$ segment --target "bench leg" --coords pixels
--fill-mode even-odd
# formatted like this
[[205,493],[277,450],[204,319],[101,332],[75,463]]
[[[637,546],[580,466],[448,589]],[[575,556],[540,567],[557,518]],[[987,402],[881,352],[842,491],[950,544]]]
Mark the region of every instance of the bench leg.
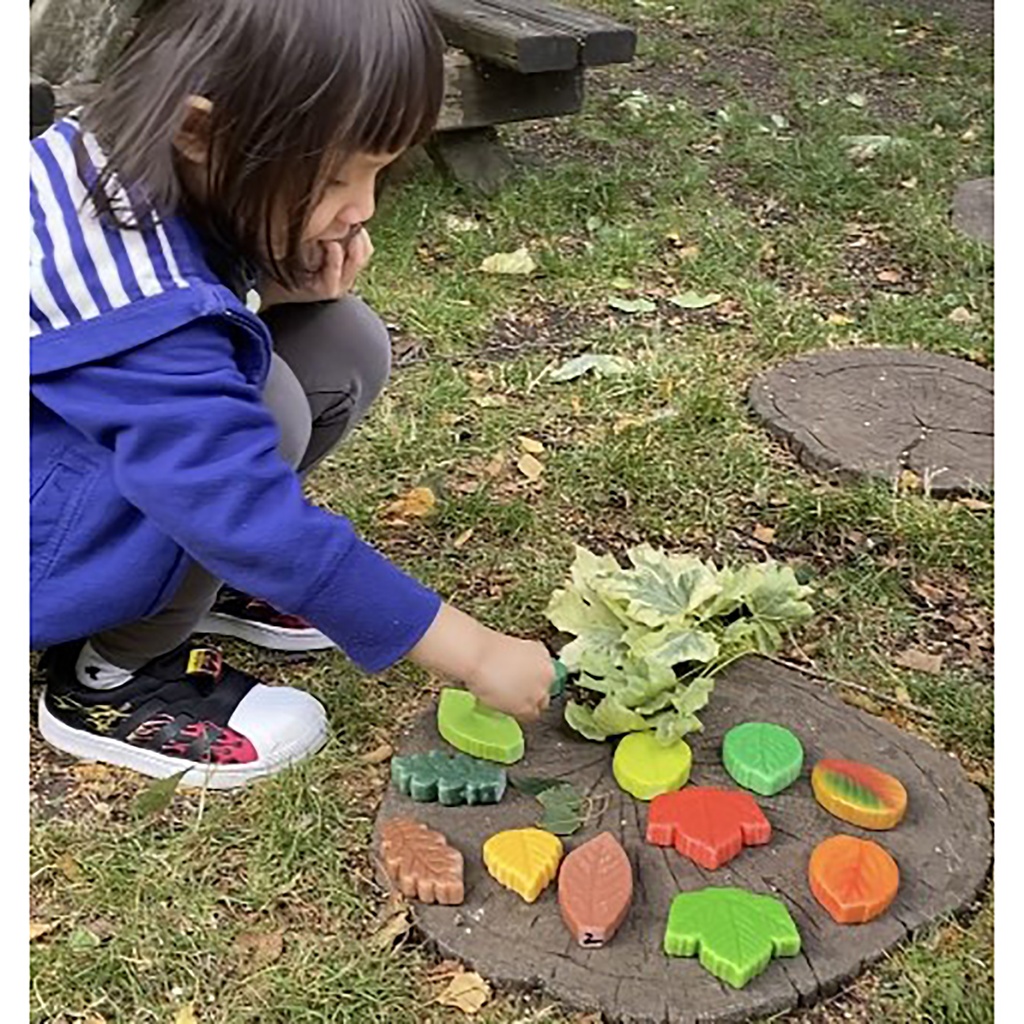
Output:
[[501,141],[494,127],[439,132],[427,144],[428,152],[438,168],[458,184],[469,189],[476,189],[488,196],[496,195],[514,172],[513,160]]

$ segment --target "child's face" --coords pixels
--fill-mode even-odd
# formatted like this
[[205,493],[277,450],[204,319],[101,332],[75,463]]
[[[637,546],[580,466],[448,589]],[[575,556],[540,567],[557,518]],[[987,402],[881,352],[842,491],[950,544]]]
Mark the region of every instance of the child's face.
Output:
[[346,241],[354,228],[369,221],[374,214],[376,180],[379,173],[401,154],[356,154],[340,167],[331,171],[322,195],[310,217],[303,238],[304,242],[313,244],[331,241]]

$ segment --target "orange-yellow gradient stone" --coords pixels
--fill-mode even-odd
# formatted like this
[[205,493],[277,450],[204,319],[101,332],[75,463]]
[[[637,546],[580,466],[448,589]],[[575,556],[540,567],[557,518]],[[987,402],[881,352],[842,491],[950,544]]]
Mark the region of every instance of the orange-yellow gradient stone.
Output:
[[907,794],[903,785],[895,778],[871,766],[857,762],[834,759],[826,759],[817,763],[812,772],[811,783],[816,799],[830,813],[843,820],[866,829],[883,830],[894,828],[903,818],[907,807]]

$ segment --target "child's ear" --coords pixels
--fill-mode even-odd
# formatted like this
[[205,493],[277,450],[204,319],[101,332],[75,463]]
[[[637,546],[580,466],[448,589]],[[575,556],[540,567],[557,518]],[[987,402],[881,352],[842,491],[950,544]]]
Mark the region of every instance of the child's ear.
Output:
[[209,156],[210,144],[210,113],[212,109],[212,102],[205,97],[192,95],[187,98],[184,118],[174,137],[174,146],[189,162],[199,165],[205,165]]

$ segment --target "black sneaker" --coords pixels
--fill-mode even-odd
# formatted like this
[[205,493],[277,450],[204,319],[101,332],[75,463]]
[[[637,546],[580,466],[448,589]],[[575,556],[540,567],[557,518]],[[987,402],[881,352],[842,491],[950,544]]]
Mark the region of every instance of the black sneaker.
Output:
[[301,617],[281,612],[265,601],[223,586],[213,607],[196,628],[196,633],[207,633],[234,637],[271,650],[296,652],[321,650],[336,646],[329,638]]
[[153,777],[166,777],[185,770],[182,785],[222,789],[233,788],[278,771],[316,752],[327,739],[326,715],[321,704],[309,694],[293,688],[266,686],[251,676],[223,663],[219,650],[186,644],[140,668],[124,685],[104,690],[83,686],[76,676],[76,664],[82,645],[81,641],[48,649],[41,662],[47,683],[39,702],[38,718],[41,734],[53,747],[82,759],[124,766]]

